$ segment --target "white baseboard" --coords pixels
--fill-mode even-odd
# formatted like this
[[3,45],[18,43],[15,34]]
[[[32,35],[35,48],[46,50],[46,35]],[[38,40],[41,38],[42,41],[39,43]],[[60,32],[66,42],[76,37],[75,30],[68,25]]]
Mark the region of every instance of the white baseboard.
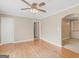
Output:
[[[12,42],[11,43],[20,43],[24,42],[33,41],[35,39],[30,39],[28,40],[24,40]],[[51,44],[55,45],[59,47],[63,47],[62,46],[57,44],[53,42],[48,41],[43,39],[45,41]],[[9,43],[1,43],[0,45],[2,45],[9,44]]]
[[62,47],[62,45],[59,45],[53,42],[47,41],[49,40],[41,39],[49,43],[59,47]]
[[15,43],[13,42],[7,42],[5,43],[1,43],[0,45],[10,44],[11,43]]
[[18,43],[25,42],[32,41],[34,39],[28,39],[30,40],[26,40],[16,41],[13,43]]
[[30,40],[26,40],[16,41],[8,43],[1,43],[0,45],[4,45],[12,43],[19,43],[31,41],[34,39],[28,39]]

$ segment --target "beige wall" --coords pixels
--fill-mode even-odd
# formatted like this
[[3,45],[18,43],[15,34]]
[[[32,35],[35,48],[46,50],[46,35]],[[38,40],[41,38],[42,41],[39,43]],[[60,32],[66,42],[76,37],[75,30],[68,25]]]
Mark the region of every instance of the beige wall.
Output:
[[1,42],[1,15],[0,17],[0,44]]
[[4,44],[9,43],[13,43],[14,41],[14,19],[11,17],[1,17],[1,43]]
[[70,21],[66,21],[66,19],[63,19],[62,22],[62,39],[64,40],[65,39],[69,39],[71,34],[70,33],[71,30],[70,27],[71,29],[70,25]]
[[71,38],[78,39],[79,39],[79,20],[75,20],[77,21],[72,21],[71,25],[72,27],[72,31],[71,29],[72,33],[71,32],[72,35],[71,36],[73,37]]
[[64,39],[62,40],[71,38],[75,39],[79,39],[79,20],[75,20],[74,18],[74,21],[71,21],[71,25],[70,27],[70,22],[68,21],[63,21],[67,19],[65,19],[63,20],[62,21],[62,39]]
[[25,18],[15,18],[14,24],[15,26],[15,32],[14,37],[15,35],[15,41],[21,41],[19,42],[24,41],[26,41],[33,40],[33,36],[34,34],[33,33],[34,29],[33,31],[34,20],[33,19]]
[[60,19],[56,16],[51,16],[42,20],[41,21],[42,26],[41,29],[42,29],[41,32],[41,39],[42,39],[50,43],[54,44],[58,46],[61,46],[61,20],[58,20]]
[[[30,41],[30,40],[33,40],[33,32],[34,30],[33,30],[33,23],[34,23],[34,19],[31,19],[32,18],[18,17],[19,16],[15,17],[15,16],[9,16],[9,15],[1,15],[1,23],[2,23],[1,28],[2,31],[1,31],[1,40],[2,41],[1,44],[6,44],[6,43],[14,43],[14,42],[24,42],[24,41]],[[13,38],[11,39],[11,37]],[[13,25],[10,25],[13,24]],[[12,30],[14,30],[12,31]],[[12,34],[13,33],[13,34]],[[12,36],[11,35],[12,35]],[[6,39],[7,38],[7,39]]]
[[62,30],[61,32],[62,28],[62,24],[61,26],[62,22],[63,17],[64,17],[69,14],[75,13],[79,13],[79,6],[75,6],[77,7],[73,7],[58,13],[54,15],[48,17],[41,20],[42,26],[42,27],[41,39],[43,39],[49,42],[58,46],[62,46]]

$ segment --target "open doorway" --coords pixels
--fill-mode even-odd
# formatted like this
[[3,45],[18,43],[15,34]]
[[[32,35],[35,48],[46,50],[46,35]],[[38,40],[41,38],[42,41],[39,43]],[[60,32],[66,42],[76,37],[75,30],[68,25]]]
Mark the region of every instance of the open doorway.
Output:
[[75,52],[79,53],[79,47],[78,49],[79,45],[79,14],[72,14],[65,16],[62,20],[62,43],[63,47],[70,49]]

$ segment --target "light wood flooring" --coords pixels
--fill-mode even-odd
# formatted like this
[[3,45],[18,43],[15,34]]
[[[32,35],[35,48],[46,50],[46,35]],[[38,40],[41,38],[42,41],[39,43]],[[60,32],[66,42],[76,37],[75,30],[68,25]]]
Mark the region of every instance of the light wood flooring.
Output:
[[58,47],[52,44],[49,44],[49,43],[42,40],[36,40],[32,41],[20,43],[10,44],[8,44],[0,46],[0,55],[9,55],[10,58],[57,58],[70,57],[68,58],[72,57],[74,58],[75,57],[79,57],[79,54],[78,54],[67,49]]
[[79,53],[79,39],[68,39],[64,40],[63,44],[64,43],[63,47],[71,50],[77,53]]

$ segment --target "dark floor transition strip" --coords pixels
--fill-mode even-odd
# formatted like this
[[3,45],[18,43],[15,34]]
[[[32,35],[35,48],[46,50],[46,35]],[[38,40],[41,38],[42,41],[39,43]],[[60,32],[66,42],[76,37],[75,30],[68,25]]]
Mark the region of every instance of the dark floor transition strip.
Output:
[[0,58],[9,58],[9,55],[0,55]]

